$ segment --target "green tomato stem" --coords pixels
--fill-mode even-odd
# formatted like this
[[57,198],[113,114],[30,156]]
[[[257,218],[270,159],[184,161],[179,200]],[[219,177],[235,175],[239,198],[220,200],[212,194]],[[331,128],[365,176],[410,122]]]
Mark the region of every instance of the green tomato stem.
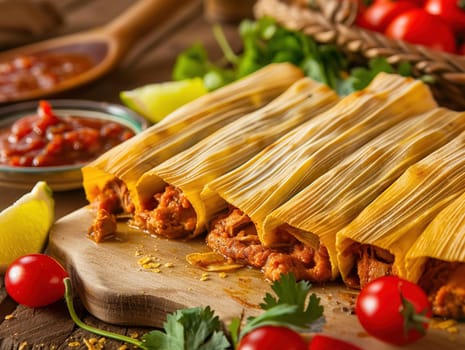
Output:
[[130,337],[99,329],[88,325],[79,319],[75,311],[73,303],[72,291],[72,287],[70,278],[64,278],[65,290],[65,298],[68,310],[72,319],[76,325],[85,330],[98,335],[120,341],[128,343],[136,346],[142,349],[147,349],[143,344],[143,342],[136,339]]

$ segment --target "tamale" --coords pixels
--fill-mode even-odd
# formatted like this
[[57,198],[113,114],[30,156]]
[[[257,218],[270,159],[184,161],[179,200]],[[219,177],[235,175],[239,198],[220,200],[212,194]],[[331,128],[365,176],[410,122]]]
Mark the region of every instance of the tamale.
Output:
[[411,166],[390,186],[361,212],[352,222],[337,233],[336,244],[340,272],[345,283],[353,287],[362,287],[371,280],[381,275],[392,274],[406,277],[405,256],[408,250],[433,218],[452,201],[465,191],[465,132],[461,134],[448,143]]
[[406,254],[406,277],[420,285],[428,294],[434,314],[457,319],[465,319],[465,191],[438,214],[421,234]]
[[[142,211],[136,212],[134,224],[146,231],[171,238],[191,237],[204,232],[211,213],[207,212],[200,194],[205,184],[240,165],[291,129],[316,116],[333,106],[339,99],[336,93],[327,86],[303,77],[282,94],[265,106],[230,123],[186,150],[174,156],[143,174],[136,186],[137,190],[138,202],[142,204]],[[185,199],[181,205],[180,195]],[[173,186],[179,193],[173,192]],[[169,196],[167,200],[161,199]]]
[[[247,226],[247,222],[252,226],[242,231],[251,233],[239,239],[246,240],[267,246],[268,242],[264,241],[263,223],[267,215],[373,138],[400,122],[413,117],[437,106],[427,86],[419,81],[390,74],[379,74],[367,89],[345,97],[334,107],[293,130],[279,139],[247,162],[221,177],[208,183],[201,195],[209,200],[205,203],[225,202],[241,212],[231,212],[232,217],[220,215],[214,220],[206,241],[210,247],[225,255],[238,254],[226,250],[235,245],[222,239],[228,235],[223,230],[235,231],[225,227],[231,223],[239,230]],[[258,254],[247,254],[246,260],[252,259]],[[283,245],[292,246],[292,242],[287,242],[284,238]]]
[[[94,203],[97,207],[101,205],[111,207],[111,211],[130,211],[139,203],[132,203],[132,194],[135,190],[136,183],[142,174],[168,158],[186,149],[226,124],[242,116],[263,106],[279,95],[297,80],[303,77],[303,73],[299,68],[287,63],[281,63],[270,65],[246,77],[201,97],[176,110],[159,123],[155,124],[127,141],[113,148],[82,169],[84,191],[89,202]],[[104,205],[98,202],[102,200],[112,202]]]
[[368,205],[390,185],[410,166],[442,146],[465,130],[465,113],[454,112],[443,108],[436,108],[430,111],[399,123],[363,146],[335,167],[320,177],[266,217],[263,227],[264,236],[263,240],[269,245],[279,244],[282,233],[290,234],[300,241],[310,242],[315,239],[314,249],[318,249],[320,244],[328,250],[333,280],[339,275],[336,248],[336,233],[347,225]]

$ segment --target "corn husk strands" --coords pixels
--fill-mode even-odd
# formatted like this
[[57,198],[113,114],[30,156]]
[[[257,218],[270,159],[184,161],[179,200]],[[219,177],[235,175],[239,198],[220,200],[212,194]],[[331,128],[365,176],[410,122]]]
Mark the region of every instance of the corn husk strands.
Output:
[[[302,71],[293,65],[286,63],[270,65],[242,79],[199,98],[174,111],[161,122],[152,126],[125,142],[113,148],[83,168],[83,184],[87,199],[92,202],[96,199],[108,183],[116,179],[123,181],[131,194],[135,192],[135,186],[142,174],[172,156],[186,149],[228,123],[263,106],[278,96],[297,80],[303,77]],[[136,208],[141,203],[135,202]]]
[[263,222],[268,214],[339,163],[369,141],[396,124],[433,108],[437,107],[428,88],[420,82],[387,74],[380,74],[367,89],[345,97],[336,106],[285,135],[246,163],[207,185],[203,195],[216,196],[241,210],[251,218],[264,245],[269,246],[275,244],[275,239],[263,230]]
[[394,256],[393,271],[402,277],[408,277],[405,265],[405,255],[432,219],[444,208],[465,191],[465,132],[461,134],[445,145],[410,167],[387,189],[362,211],[359,216],[337,234],[336,242],[338,253],[338,260],[342,278],[346,279],[355,262],[355,254],[350,252],[350,246],[355,242],[371,245],[388,251]]
[[203,188],[207,183],[242,164],[278,138],[297,126],[314,117],[333,106],[339,99],[333,90],[308,78],[303,78],[294,84],[281,95],[267,105],[228,124],[188,149],[176,155],[147,172],[142,176],[137,185],[137,194],[142,204],[152,197],[154,193],[162,192],[166,184],[177,187],[189,201],[196,213],[196,227],[191,236],[197,235],[205,231],[207,223],[214,213],[207,211],[213,208],[215,212],[225,207],[217,203],[205,205],[200,195]]
[[363,146],[341,163],[320,177],[288,201],[268,215],[264,223],[264,232],[273,237],[271,241],[279,242],[279,232],[285,230],[299,240],[311,241],[311,236],[315,237],[316,247],[322,243],[329,252],[333,279],[339,275],[336,246],[336,234],[351,222],[367,206],[401,175],[407,168],[444,145],[465,130],[465,113],[460,113],[441,108],[437,108],[413,118],[406,120],[391,128]]

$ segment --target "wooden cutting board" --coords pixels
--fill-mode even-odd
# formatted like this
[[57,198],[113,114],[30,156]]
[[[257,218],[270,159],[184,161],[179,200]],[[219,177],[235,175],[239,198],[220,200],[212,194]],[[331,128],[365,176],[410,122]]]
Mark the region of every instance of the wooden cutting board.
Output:
[[[69,272],[75,289],[88,311],[96,317],[106,322],[116,324],[161,327],[167,314],[181,308],[210,305],[219,317],[227,324],[232,317],[239,317],[242,313],[246,315],[254,315],[260,312],[259,305],[266,293],[272,290],[259,271],[245,268],[229,272],[225,275],[215,272],[207,272],[188,264],[185,258],[188,254],[208,250],[202,238],[192,241],[174,241],[151,236],[131,228],[125,223],[119,223],[116,237],[109,241],[97,244],[85,236],[93,218],[93,213],[85,207],[57,221],[51,232],[48,252],[62,262]],[[365,333],[352,313],[356,293],[339,284],[329,284],[322,286],[315,286],[311,289],[320,297],[325,309],[324,315],[325,319],[320,325],[322,331],[357,344],[366,349],[399,349],[377,341]],[[425,338],[405,349],[438,350],[465,348],[465,324],[459,324],[457,333],[441,329],[431,329]],[[153,262],[151,269],[141,266],[142,262]]]

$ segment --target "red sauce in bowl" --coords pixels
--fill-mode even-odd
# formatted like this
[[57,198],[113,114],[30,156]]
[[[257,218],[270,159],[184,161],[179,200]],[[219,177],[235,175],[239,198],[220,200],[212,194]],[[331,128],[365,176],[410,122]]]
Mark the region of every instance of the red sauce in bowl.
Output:
[[45,101],[40,101],[37,114],[23,117],[19,119],[9,128],[0,130],[0,164],[11,166],[30,167],[41,167],[67,165],[84,163],[94,159],[109,149],[133,136],[135,131],[119,123],[107,120],[80,116],[58,116],[54,114],[49,103]]
[[75,53],[42,53],[35,55],[26,55],[16,57],[8,61],[0,62],[0,101],[6,101],[10,99],[18,97],[22,94],[36,90],[46,90],[51,88],[70,78],[75,77],[84,72],[91,69],[94,65],[93,61],[87,55]]

